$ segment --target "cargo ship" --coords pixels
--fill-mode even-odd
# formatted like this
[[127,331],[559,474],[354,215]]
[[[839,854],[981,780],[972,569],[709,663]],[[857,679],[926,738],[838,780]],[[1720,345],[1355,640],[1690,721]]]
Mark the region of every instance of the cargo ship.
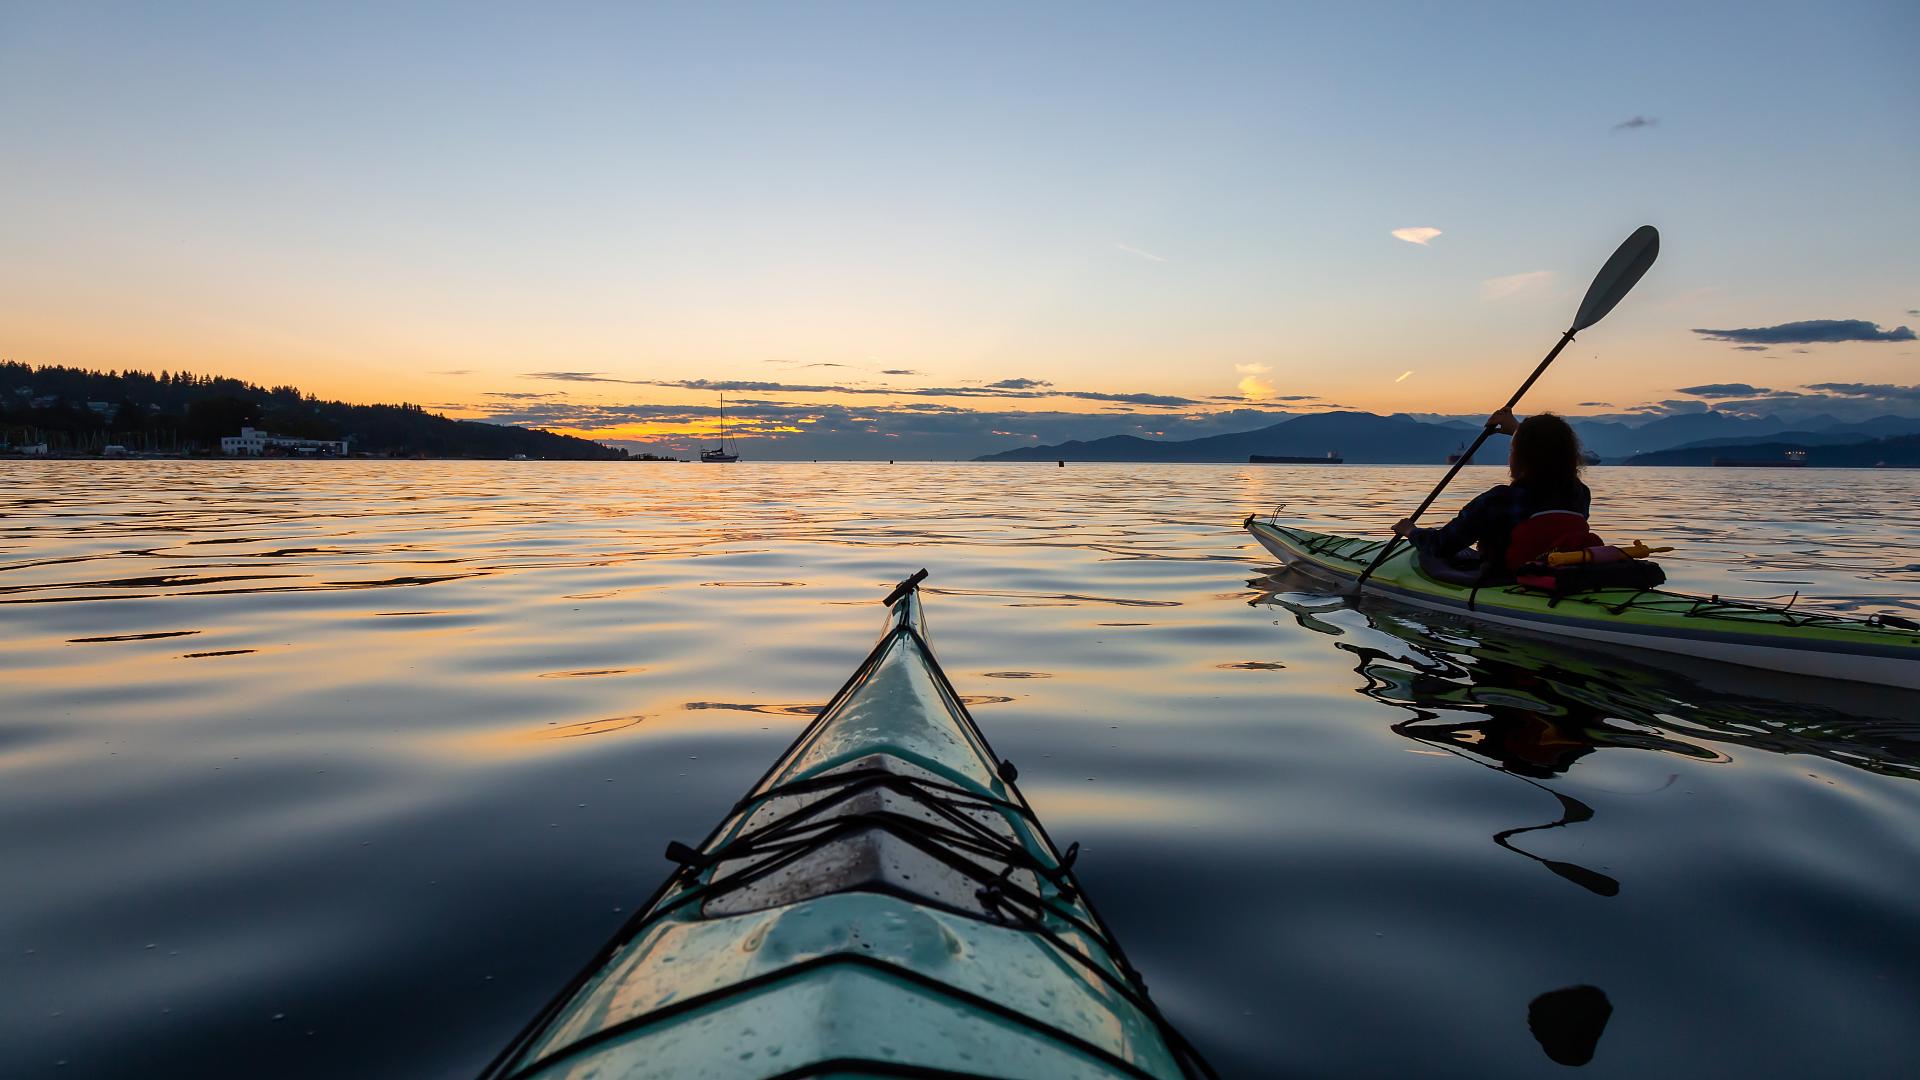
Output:
[[1345,460],[1336,451],[1330,451],[1323,457],[1251,454],[1247,462],[1257,464],[1341,464]]

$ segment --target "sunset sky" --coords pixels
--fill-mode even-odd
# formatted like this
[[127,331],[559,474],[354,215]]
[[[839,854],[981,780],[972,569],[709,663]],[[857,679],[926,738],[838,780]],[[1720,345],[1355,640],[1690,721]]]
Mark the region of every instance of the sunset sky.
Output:
[[1567,352],[1527,406],[1602,414],[1662,402],[1836,400],[1857,411],[1920,414],[1920,282],[1919,5],[1885,4],[1573,5],[576,5],[0,4],[0,359],[227,374],[353,401],[415,401],[450,412],[667,447],[707,430],[720,384],[746,429],[800,435],[816,425],[877,436],[935,422],[988,451],[1045,437],[1194,430],[1285,408],[1474,413],[1499,404],[1566,325],[1595,268],[1635,226],[1663,231],[1663,258],[1632,298]]

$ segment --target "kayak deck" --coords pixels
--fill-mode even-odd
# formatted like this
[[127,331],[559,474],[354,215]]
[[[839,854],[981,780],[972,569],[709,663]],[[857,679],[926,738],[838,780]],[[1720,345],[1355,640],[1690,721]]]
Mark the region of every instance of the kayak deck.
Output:
[[[1450,612],[1521,630],[1597,642],[1708,658],[1747,666],[1920,690],[1920,630],[1873,618],[1858,618],[1690,595],[1666,590],[1606,589],[1555,598],[1539,591],[1511,585],[1467,586],[1438,580],[1423,572],[1411,545],[1403,545],[1367,579],[1363,589],[1417,607]],[[1301,565],[1350,586],[1377,555],[1383,542],[1277,525],[1248,517],[1243,525],[1263,547],[1290,565]]]
[[1071,876],[1074,848],[1058,852],[1013,784],[1015,770],[995,757],[930,651],[915,585],[924,571],[895,590],[886,631],[860,668],[751,791],[696,849],[673,844],[667,854],[681,864],[652,900],[498,1058],[486,1076],[553,1080],[850,1075],[1045,1077],[1171,1077],[1212,1074],[1149,1001],[1143,985]]

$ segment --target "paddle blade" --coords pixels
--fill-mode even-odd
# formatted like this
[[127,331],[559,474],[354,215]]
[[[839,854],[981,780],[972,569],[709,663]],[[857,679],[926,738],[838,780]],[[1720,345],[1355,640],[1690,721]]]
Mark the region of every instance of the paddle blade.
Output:
[[1659,237],[1657,229],[1650,225],[1643,225],[1621,244],[1598,273],[1581,304],[1569,333],[1577,333],[1603,319],[1635,285],[1655,261],[1659,251]]

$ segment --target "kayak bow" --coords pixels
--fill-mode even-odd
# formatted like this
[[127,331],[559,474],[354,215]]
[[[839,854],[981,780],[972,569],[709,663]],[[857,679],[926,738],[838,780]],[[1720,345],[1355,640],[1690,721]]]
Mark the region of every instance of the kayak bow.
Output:
[[924,570],[894,589],[886,631],[857,671],[747,795],[697,848],[670,844],[667,856],[680,864],[651,900],[500,1054],[484,1075],[495,1080],[635,1080],[676,1077],[793,1077],[834,1074],[934,1077],[1173,1077],[1214,1075],[1162,1015],[1070,873],[1078,845],[1059,853],[1016,787],[1013,765],[996,758],[927,645],[917,586]]
[[[1705,658],[1747,666],[1889,686],[1920,689],[1920,628],[1900,619],[1858,618],[1689,595],[1665,590],[1607,589],[1555,598],[1538,591],[1508,585],[1468,586],[1441,581],[1422,571],[1415,550],[1409,545],[1384,561],[1363,586],[1365,592],[1421,608],[1448,612],[1519,630]],[[1243,525],[1263,547],[1289,565],[1306,568],[1345,587],[1357,579],[1379,552],[1383,542],[1309,531],[1249,518]]]

